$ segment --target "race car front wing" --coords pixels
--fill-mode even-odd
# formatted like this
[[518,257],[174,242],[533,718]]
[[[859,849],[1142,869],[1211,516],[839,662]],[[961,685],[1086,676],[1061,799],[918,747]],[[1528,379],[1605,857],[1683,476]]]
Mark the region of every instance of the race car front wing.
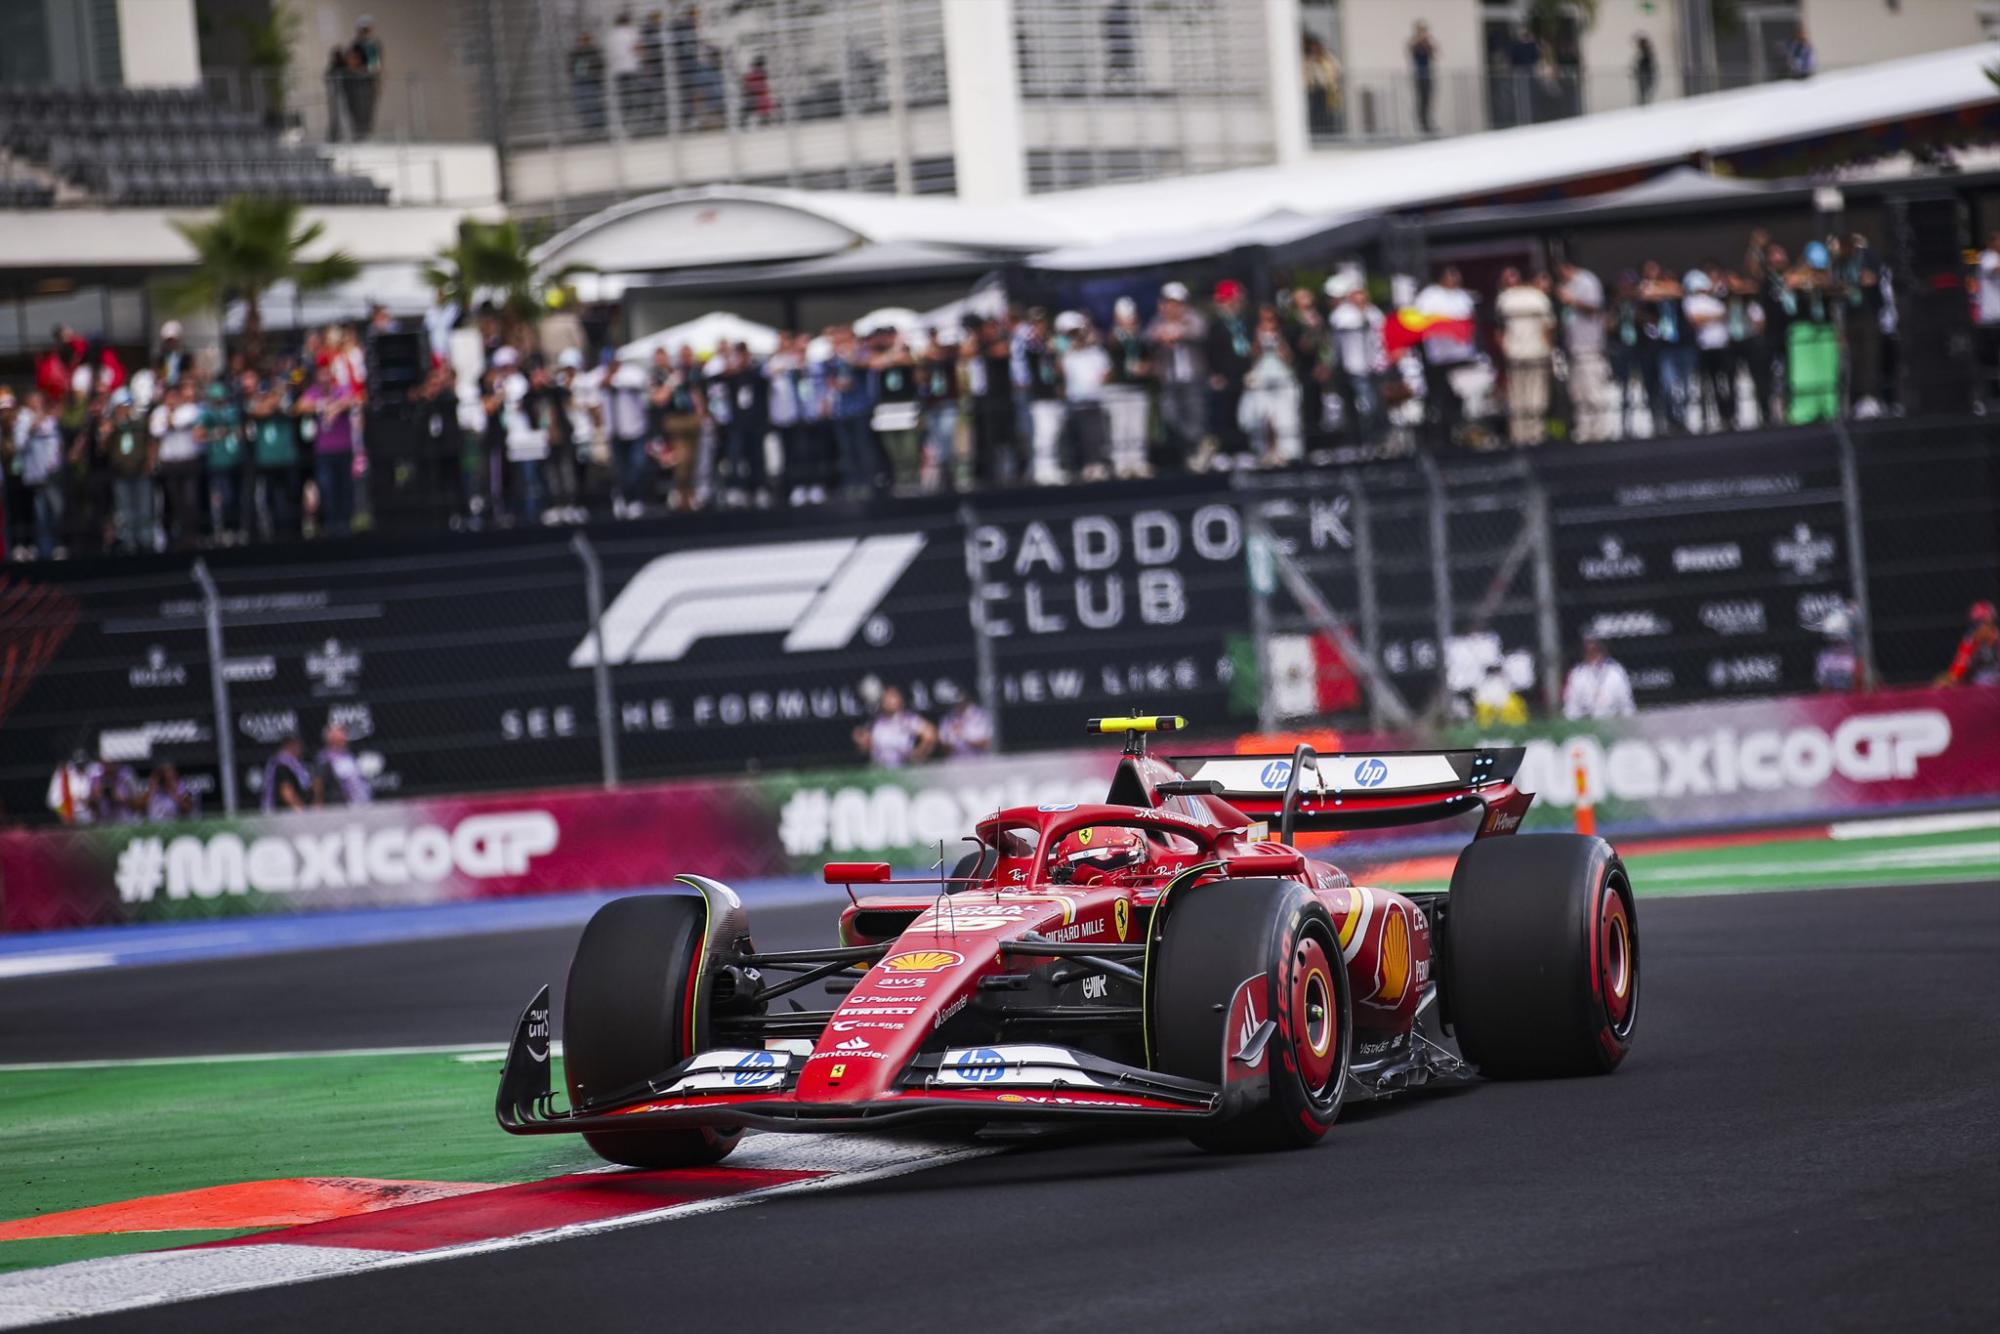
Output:
[[892,1095],[866,1102],[801,1100],[794,1091],[801,1062],[786,1055],[756,1051],[703,1053],[636,1085],[580,1107],[559,1109],[552,1089],[548,987],[544,987],[523,1013],[507,1052],[496,1103],[498,1124],[512,1134],[544,1134],[703,1126],[725,1126],[789,1132],[847,1132],[904,1127],[914,1123],[1069,1120],[1183,1122],[1225,1115],[1230,1092],[1210,1084],[1131,1067],[1068,1048],[1008,1045],[926,1052],[911,1060]]

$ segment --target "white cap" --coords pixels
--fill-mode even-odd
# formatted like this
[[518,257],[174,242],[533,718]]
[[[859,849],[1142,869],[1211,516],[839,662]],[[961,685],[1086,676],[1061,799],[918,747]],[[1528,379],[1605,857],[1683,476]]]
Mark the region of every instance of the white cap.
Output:
[[1054,328],[1059,332],[1076,332],[1089,328],[1089,321],[1082,313],[1072,310],[1059,313],[1054,322]]
[[1692,292],[1707,292],[1711,290],[1711,282],[1705,273],[1698,269],[1691,269],[1685,276],[1682,284],[1685,290]]
[[512,367],[519,363],[519,355],[516,349],[511,346],[501,346],[493,355],[491,362],[492,366],[496,368]]
[[1135,300],[1129,296],[1120,296],[1114,304],[1114,315],[1119,319],[1134,318],[1138,315],[1138,308]]
[[1189,290],[1185,285],[1179,282],[1169,282],[1162,287],[1160,293],[1161,299],[1183,302],[1187,301],[1189,297]]
[[559,367],[575,370],[583,368],[584,362],[582,351],[574,347],[565,349],[559,356],[558,361]]
[[178,320],[168,320],[161,325],[160,332],[161,340],[176,339],[182,337],[182,326]]
[[1324,293],[1331,298],[1343,299],[1361,288],[1361,283],[1355,275],[1346,271],[1338,271],[1329,276],[1323,287]]

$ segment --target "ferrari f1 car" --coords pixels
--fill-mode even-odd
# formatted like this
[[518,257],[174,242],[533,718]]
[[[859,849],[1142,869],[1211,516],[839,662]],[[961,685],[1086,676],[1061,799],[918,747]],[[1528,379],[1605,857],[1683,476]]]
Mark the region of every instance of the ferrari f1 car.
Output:
[[[1607,1073],[1629,1052],[1637,1011],[1640,954],[1631,884],[1613,847],[1594,837],[1514,834],[1532,797],[1512,786],[1520,749],[1200,757],[1167,762],[1146,753],[1147,734],[1181,727],[1179,718],[1094,719],[1091,729],[1128,738],[1105,802],[1002,808],[976,826],[971,849],[948,875],[897,880],[885,863],[829,863],[825,879],[849,889],[836,948],[759,951],[737,895],[699,874],[678,877],[687,892],[624,897],[600,908],[583,932],[568,979],[563,1029],[567,1108],[551,1094],[549,992],[545,986],[521,1016],[506,1060],[496,1107],[501,1127],[516,1134],[579,1132],[604,1159],[644,1168],[710,1163],[728,1154],[746,1128],[791,1131],[869,1130],[929,1122],[1123,1121],[1177,1127],[1208,1149],[1308,1146],[1328,1132],[1348,1095],[1381,1096],[1476,1073],[1499,1079]],[[1479,810],[1477,837],[1458,857],[1448,893],[1399,893],[1363,886],[1294,845],[1299,834],[1418,822]],[[831,1010],[803,1010],[794,996],[817,983],[841,997]]]

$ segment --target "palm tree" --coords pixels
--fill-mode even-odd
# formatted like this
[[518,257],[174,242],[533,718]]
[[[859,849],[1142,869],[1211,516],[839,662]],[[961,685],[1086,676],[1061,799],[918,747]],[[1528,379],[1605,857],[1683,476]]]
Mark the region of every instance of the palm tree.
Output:
[[512,343],[521,327],[532,323],[553,306],[574,275],[594,271],[590,265],[574,264],[542,272],[533,257],[533,243],[514,219],[490,223],[468,218],[460,222],[456,243],[440,251],[424,272],[426,280],[468,312],[483,298],[496,301],[506,341]]
[[261,356],[263,328],[260,302],[264,293],[279,281],[290,280],[300,292],[320,290],[355,278],[361,269],[357,261],[338,249],[308,260],[304,255],[324,234],[323,222],[301,222],[299,203],[289,199],[255,196],[236,196],[225,200],[212,220],[205,222],[176,222],[172,224],[195,250],[197,258],[194,273],[164,288],[166,305],[182,311],[222,309],[231,299],[244,301],[245,314],[240,346],[253,361]]

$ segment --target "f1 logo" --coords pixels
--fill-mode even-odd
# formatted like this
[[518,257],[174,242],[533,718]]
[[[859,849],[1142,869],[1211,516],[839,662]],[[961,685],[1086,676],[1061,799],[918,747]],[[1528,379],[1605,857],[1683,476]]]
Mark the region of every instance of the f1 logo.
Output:
[[[679,661],[700,639],[785,632],[785,652],[839,649],[847,646],[922,550],[927,539],[922,533],[840,538],[673,552],[648,562],[604,611],[601,627],[605,660],[611,664]],[[573,669],[597,664],[597,637],[586,635],[569,655]]]

